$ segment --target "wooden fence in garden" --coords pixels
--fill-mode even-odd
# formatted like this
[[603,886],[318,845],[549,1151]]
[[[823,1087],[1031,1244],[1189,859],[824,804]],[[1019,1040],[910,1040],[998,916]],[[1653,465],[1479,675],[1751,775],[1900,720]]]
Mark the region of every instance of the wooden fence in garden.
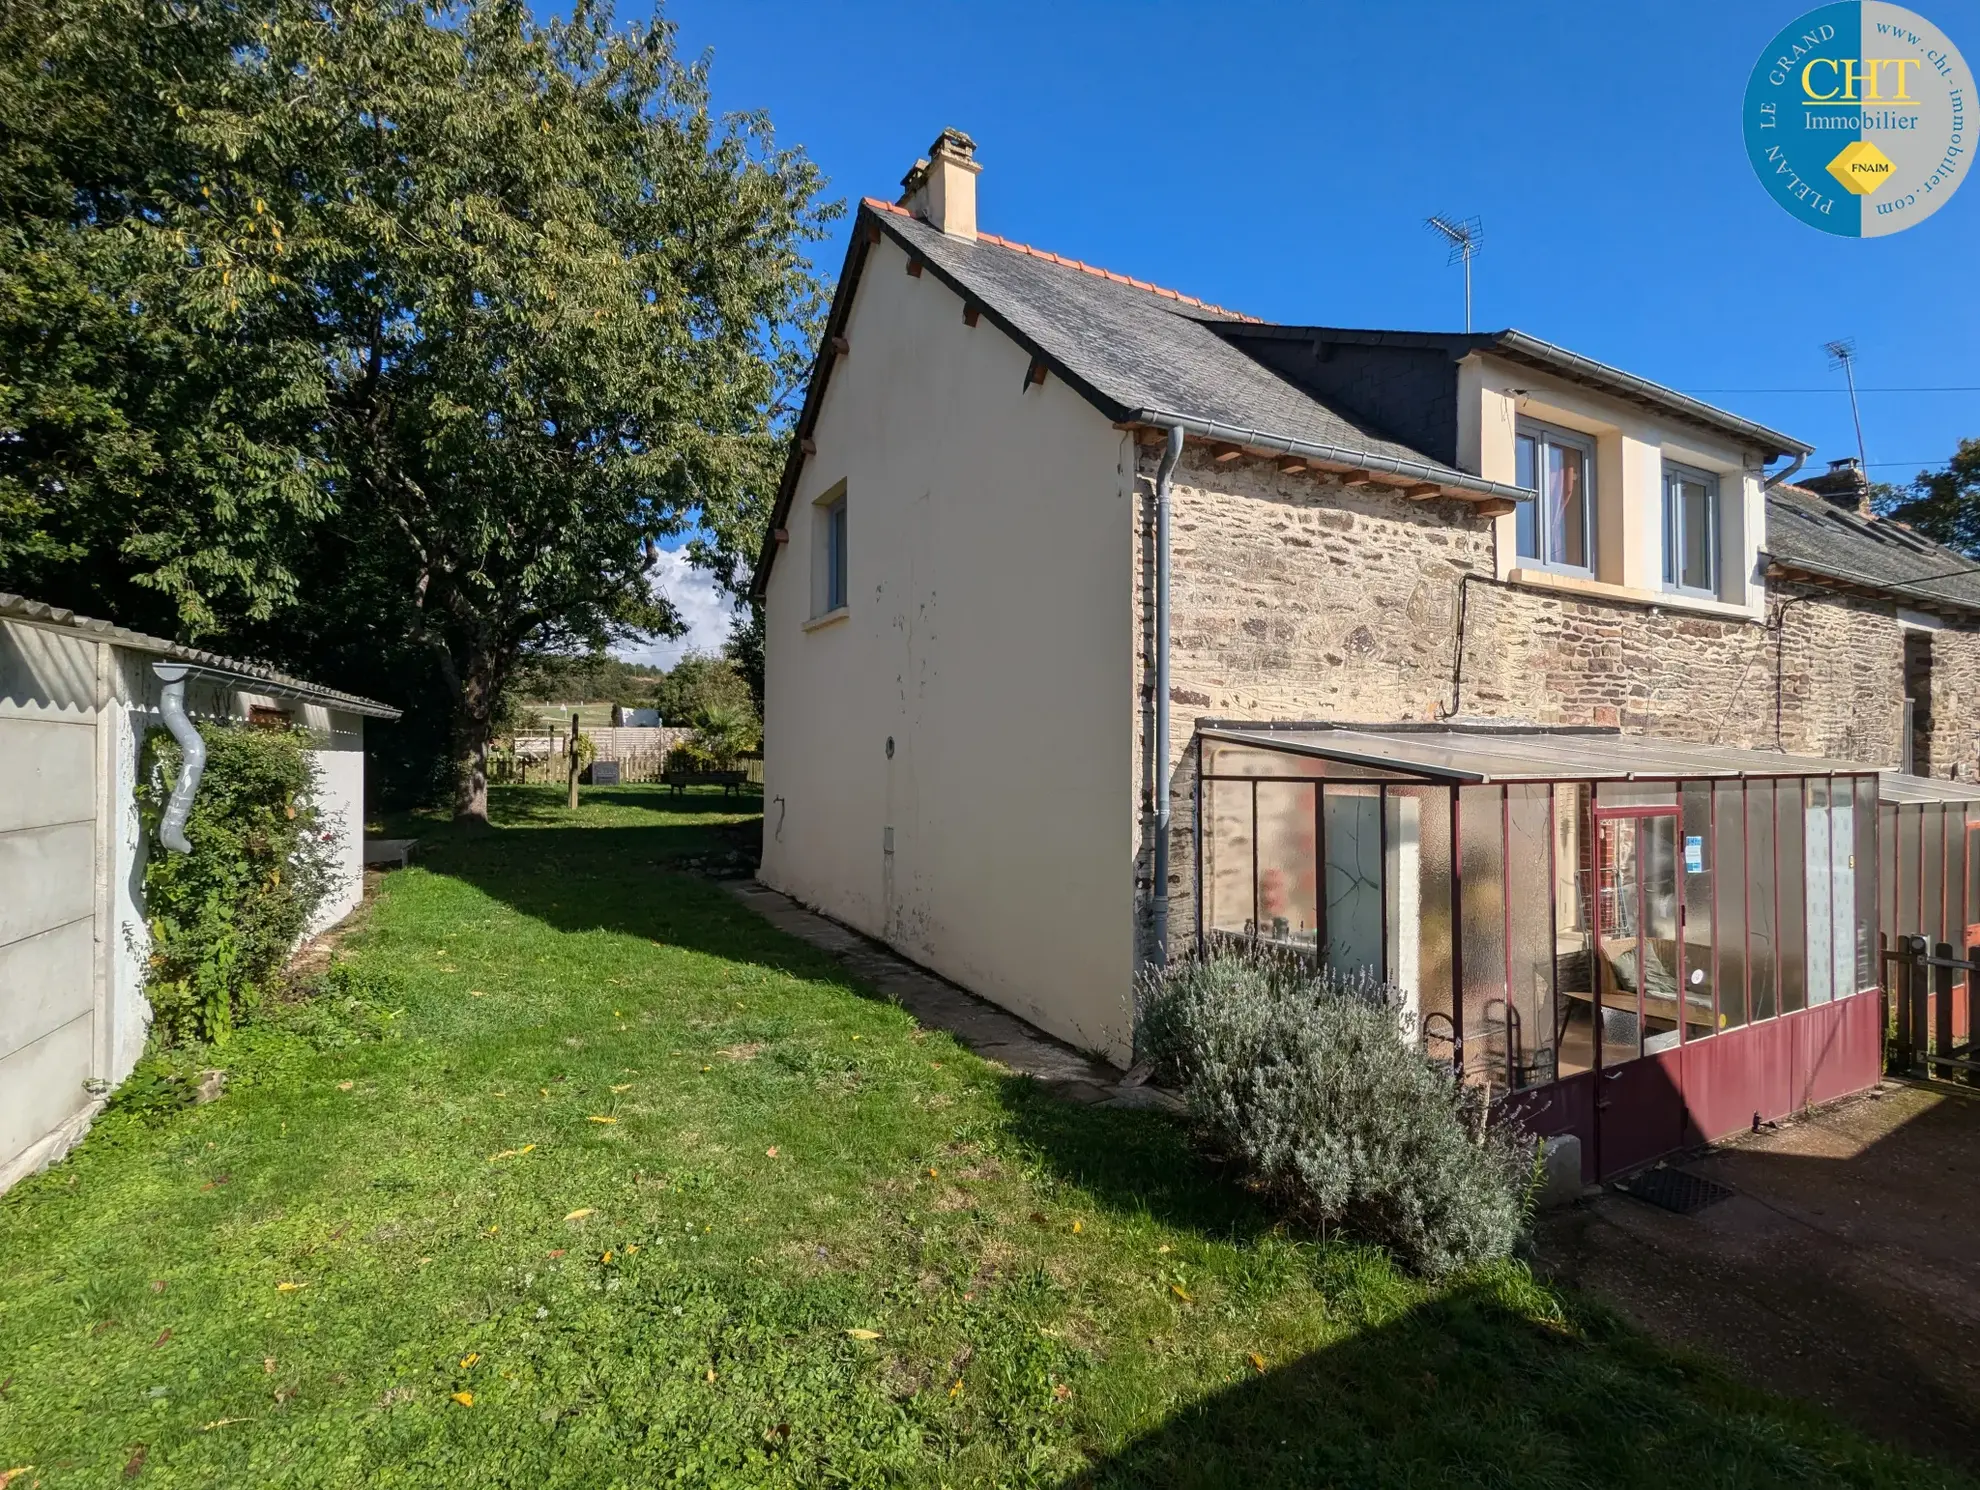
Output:
[[[667,753],[694,733],[686,727],[613,728],[583,729],[583,737],[593,743],[593,760],[617,763],[620,782],[632,784],[661,782]],[[561,783],[568,781],[568,733],[560,732],[512,736],[490,754],[489,781],[498,784]],[[741,763],[749,783],[762,783],[762,760],[752,758]]]

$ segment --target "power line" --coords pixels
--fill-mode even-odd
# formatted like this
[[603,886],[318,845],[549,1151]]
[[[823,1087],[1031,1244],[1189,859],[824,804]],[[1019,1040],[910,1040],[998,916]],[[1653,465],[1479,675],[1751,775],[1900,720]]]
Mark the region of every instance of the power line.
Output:
[[[1847,389],[1827,387],[1777,387],[1773,388],[1696,388],[1684,391],[1695,394],[1844,394]],[[1859,394],[1980,393],[1980,385],[1949,385],[1945,386],[1881,387],[1858,387],[1855,391]]]

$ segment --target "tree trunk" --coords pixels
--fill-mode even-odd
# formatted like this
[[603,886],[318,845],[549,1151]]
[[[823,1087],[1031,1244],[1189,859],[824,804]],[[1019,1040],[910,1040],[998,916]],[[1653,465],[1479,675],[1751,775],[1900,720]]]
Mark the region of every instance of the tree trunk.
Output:
[[456,772],[455,821],[488,822],[487,776],[487,751],[492,731],[495,691],[491,684],[492,658],[473,656],[463,674],[454,731]]

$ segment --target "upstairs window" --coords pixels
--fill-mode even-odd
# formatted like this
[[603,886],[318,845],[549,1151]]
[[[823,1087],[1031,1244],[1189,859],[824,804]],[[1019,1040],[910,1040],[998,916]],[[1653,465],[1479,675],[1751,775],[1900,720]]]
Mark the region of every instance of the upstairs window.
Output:
[[848,603],[848,536],[846,488],[841,482],[814,503],[813,584],[813,618],[820,617],[845,609]]
[[1517,513],[1517,552],[1521,558],[1549,568],[1592,573],[1593,490],[1595,475],[1595,445],[1587,436],[1521,420],[1516,429],[1517,485],[1537,491],[1537,500],[1520,502]]
[[1720,526],[1718,478],[1707,473],[1667,464],[1663,478],[1663,574],[1667,589],[1717,596],[1720,586]]

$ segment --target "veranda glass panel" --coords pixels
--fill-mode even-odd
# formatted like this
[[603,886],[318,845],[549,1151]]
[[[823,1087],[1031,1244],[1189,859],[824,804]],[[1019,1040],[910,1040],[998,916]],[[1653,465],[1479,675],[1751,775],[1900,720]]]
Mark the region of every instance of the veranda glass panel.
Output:
[[1388,980],[1401,991],[1406,1012],[1432,1058],[1448,1061],[1455,1057],[1452,946],[1452,849],[1450,829],[1450,791],[1444,787],[1389,787],[1385,801],[1387,851],[1385,886],[1388,909]]
[[1506,917],[1504,862],[1503,788],[1495,786],[1461,788],[1459,829],[1462,882],[1461,918],[1463,1067],[1466,1080],[1504,1088],[1507,1050]]
[[1967,867],[1963,804],[1947,804],[1943,814],[1943,829],[1945,836],[1944,940],[1953,946],[1955,955],[1960,955],[1964,940]]
[[1833,928],[1835,897],[1830,837],[1829,781],[1812,778],[1803,784],[1805,905],[1807,1002],[1811,1007],[1828,1003],[1833,996]]
[[1261,780],[1254,784],[1258,807],[1258,936],[1273,945],[1311,955],[1317,946],[1319,926],[1315,850],[1315,786],[1309,783]]
[[1687,1042],[1709,1037],[1717,1027],[1713,964],[1714,893],[1718,879],[1712,834],[1712,788],[1710,782],[1685,783],[1680,793],[1684,914],[1681,980]]
[[[1980,923],[1980,832],[1976,832],[1972,821],[1964,820],[1962,830],[1964,839],[1967,865],[1965,924],[1969,927]],[[1968,946],[1972,942],[1968,934]]]
[[1641,835],[1643,913],[1642,976],[1642,1050],[1645,1055],[1676,1048],[1680,1042],[1679,1013],[1684,993],[1676,980],[1679,932],[1679,822],[1667,814],[1638,819]]
[[1832,914],[1833,937],[1830,981],[1834,998],[1846,997],[1856,990],[1857,946],[1855,919],[1858,899],[1854,823],[1854,786],[1850,780],[1838,778],[1829,783],[1831,808],[1830,829],[1831,857],[1831,878],[1834,894]]
[[1745,870],[1745,821],[1744,788],[1739,782],[1721,782],[1714,784],[1714,914],[1716,930],[1716,979],[1720,1029],[1739,1028],[1747,1022],[1745,930],[1748,882]]
[[1766,1020],[1776,1016],[1776,903],[1774,793],[1769,781],[1748,781],[1746,795],[1747,854],[1747,908],[1748,1012],[1751,1023]]
[[1323,852],[1324,856],[1326,963],[1344,973],[1367,972],[1381,976],[1383,959],[1382,825],[1380,787],[1328,786],[1323,793]]
[[1917,805],[1907,805],[1898,807],[1898,832],[1896,836],[1897,891],[1892,922],[1893,941],[1898,936],[1920,934],[1919,890],[1921,821],[1922,811]]
[[1557,1018],[1554,993],[1555,949],[1550,851],[1551,846],[1550,789],[1545,783],[1507,786],[1508,843],[1506,864],[1510,934],[1511,989],[1507,1046],[1508,1084],[1514,1091],[1554,1080]]
[[1881,986],[1883,975],[1878,953],[1878,910],[1881,893],[1882,859],[1878,826],[1881,820],[1875,779],[1862,776],[1855,781],[1854,858],[1857,868],[1856,891],[1856,988],[1860,990]]
[[1643,781],[1603,781],[1596,786],[1597,804],[1603,808],[1629,806],[1673,806],[1677,804],[1676,782],[1665,780],[1647,780]]
[[1775,783],[1779,922],[1776,940],[1778,962],[1777,983],[1780,1011],[1785,1014],[1805,1008],[1807,965],[1805,823],[1801,780],[1782,780]]
[[1207,931],[1250,935],[1254,910],[1253,804],[1252,787],[1248,782],[1204,781],[1203,786],[1203,876],[1205,883],[1204,925]]
[[1218,740],[1204,740],[1203,771],[1206,776],[1235,776],[1301,779],[1319,778],[1327,774],[1327,762],[1317,758],[1285,752],[1271,751]]
[[[1899,842],[1901,814],[1897,806],[1880,804],[1878,810],[1879,829],[1877,839],[1879,871],[1879,932],[1894,945],[1898,934],[1895,913],[1899,892]],[[1880,980],[1886,975],[1880,968]]]
[[1919,922],[1915,930],[1934,947],[1944,939],[1943,914],[1944,808],[1939,804],[1925,804],[1920,813],[1920,861],[1921,869]]
[[1593,1014],[1595,981],[1594,932],[1590,922],[1592,872],[1591,788],[1587,785],[1562,783],[1555,788],[1553,871],[1556,983],[1559,1004],[1556,1061],[1559,1074],[1565,1076],[1591,1070],[1594,1058]]

